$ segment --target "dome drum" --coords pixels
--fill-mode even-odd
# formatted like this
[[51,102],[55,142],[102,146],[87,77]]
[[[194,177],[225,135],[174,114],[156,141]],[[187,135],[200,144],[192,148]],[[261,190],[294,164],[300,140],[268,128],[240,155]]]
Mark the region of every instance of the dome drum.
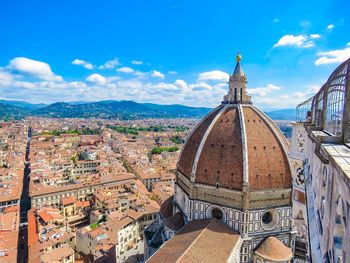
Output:
[[176,187],[180,187],[183,192],[192,200],[199,200],[219,205],[241,209],[260,209],[265,207],[268,205],[269,207],[288,206],[291,204],[291,189],[280,189],[256,190],[247,192],[221,187],[217,188],[216,185],[210,185],[197,183],[193,183],[185,176],[181,172],[177,171],[177,178]]

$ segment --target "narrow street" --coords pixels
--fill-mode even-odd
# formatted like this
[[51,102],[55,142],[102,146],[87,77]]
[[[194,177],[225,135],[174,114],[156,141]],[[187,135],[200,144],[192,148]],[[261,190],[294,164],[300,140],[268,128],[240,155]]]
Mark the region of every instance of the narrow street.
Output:
[[31,206],[29,193],[30,171],[30,162],[29,157],[30,149],[31,133],[31,129],[29,126],[28,133],[28,139],[26,149],[25,163],[23,183],[23,188],[20,203],[20,224],[18,242],[18,258],[17,263],[24,263],[28,261],[28,246],[27,248],[28,233],[27,229],[28,223],[28,211]]

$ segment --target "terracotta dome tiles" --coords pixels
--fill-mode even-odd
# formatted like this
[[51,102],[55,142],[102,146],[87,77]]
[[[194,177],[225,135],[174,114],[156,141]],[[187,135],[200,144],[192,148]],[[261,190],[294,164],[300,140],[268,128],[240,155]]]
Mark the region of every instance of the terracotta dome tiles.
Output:
[[184,175],[189,178],[191,174],[194,161],[198,148],[203,137],[205,133],[212,121],[221,109],[223,105],[221,105],[207,115],[195,129],[192,133],[184,146],[183,150],[178,163],[178,170]]
[[249,185],[251,189],[282,188],[290,187],[291,183],[291,174],[287,157],[282,146],[282,144],[274,133],[273,128],[269,126],[265,119],[260,115],[251,107],[243,107],[247,140],[247,145],[249,164]]
[[243,177],[242,178],[243,170],[242,137],[241,138],[240,123],[237,108],[228,107],[221,115],[212,128],[206,140],[199,159],[196,172],[196,178],[195,182],[213,185],[219,184],[222,187],[238,189],[242,189]]

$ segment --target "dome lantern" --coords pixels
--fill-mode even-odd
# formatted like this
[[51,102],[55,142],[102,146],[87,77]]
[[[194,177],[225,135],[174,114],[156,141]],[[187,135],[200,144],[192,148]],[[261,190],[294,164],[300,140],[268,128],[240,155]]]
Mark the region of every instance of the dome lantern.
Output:
[[246,77],[241,66],[241,62],[242,58],[239,52],[238,51],[236,58],[236,65],[233,74],[230,76],[229,81],[229,89],[228,94],[225,95],[222,103],[227,104],[251,104],[251,97],[247,95],[247,86],[246,88],[247,81]]

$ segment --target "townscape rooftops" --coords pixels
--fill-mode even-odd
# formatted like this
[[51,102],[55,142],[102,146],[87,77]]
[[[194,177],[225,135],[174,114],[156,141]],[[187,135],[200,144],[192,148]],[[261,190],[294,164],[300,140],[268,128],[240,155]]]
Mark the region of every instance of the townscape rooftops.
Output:
[[66,257],[74,255],[74,250],[67,244],[63,244],[62,246],[48,251],[40,256],[42,257],[40,258],[42,263],[63,262],[62,261],[62,259],[65,259]]
[[72,204],[76,203],[76,199],[74,197],[70,196],[68,197],[66,197],[62,198],[62,202],[63,206],[71,205]]
[[0,262],[16,262],[17,258],[17,250],[19,219],[19,208],[17,205],[15,209],[8,209],[1,213],[0,214],[0,252],[2,252],[0,255]]
[[36,184],[31,181],[30,186],[30,195],[33,196],[38,196],[51,193],[62,192],[74,189],[78,189],[80,188],[87,187],[100,184],[116,182],[124,180],[134,179],[136,178],[134,174],[128,173],[119,173],[121,174],[116,174],[114,175],[110,174],[98,176],[95,176],[95,178],[91,178],[94,175],[90,175],[90,180],[91,179],[93,179],[94,180],[85,181],[81,183],[74,183],[66,185],[63,185],[59,187],[55,186],[48,186],[41,184]]
[[38,216],[46,223],[48,223],[52,221],[52,220],[63,219],[64,219],[63,215],[61,214],[59,209],[46,207],[38,211]]

